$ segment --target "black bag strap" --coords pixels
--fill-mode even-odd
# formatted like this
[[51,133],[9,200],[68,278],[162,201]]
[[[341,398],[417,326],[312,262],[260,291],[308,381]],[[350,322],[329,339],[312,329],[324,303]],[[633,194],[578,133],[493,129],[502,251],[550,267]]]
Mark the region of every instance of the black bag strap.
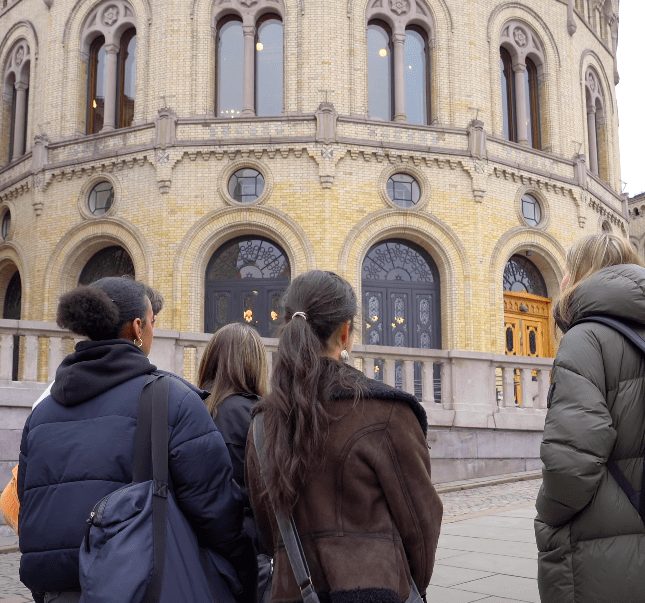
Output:
[[[167,517],[168,475],[168,411],[169,379],[158,375],[150,375],[145,383],[139,399],[133,466],[133,482],[146,482],[152,477],[153,484],[153,545],[154,563],[152,577],[141,603],[156,603],[160,600],[163,581],[165,561]],[[152,476],[149,469],[152,462]]]
[[[591,315],[583,318],[575,322],[572,326],[585,322],[594,322],[606,325],[620,333],[629,341],[645,356],[645,340],[633,329],[622,321],[610,317],[597,315]],[[645,523],[645,497],[642,492],[637,493],[613,459],[609,459],[607,463],[607,468],[620,487],[625,493],[634,507],[635,507],[644,523]],[[643,461],[642,488],[645,488],[645,457]]]
[[[295,577],[301,592],[304,603],[320,603],[314,588],[304,551],[293,516],[288,517],[273,504],[275,516],[292,568]],[[263,414],[259,413],[253,418],[253,426],[254,442],[260,466],[261,474],[265,466],[265,432]]]

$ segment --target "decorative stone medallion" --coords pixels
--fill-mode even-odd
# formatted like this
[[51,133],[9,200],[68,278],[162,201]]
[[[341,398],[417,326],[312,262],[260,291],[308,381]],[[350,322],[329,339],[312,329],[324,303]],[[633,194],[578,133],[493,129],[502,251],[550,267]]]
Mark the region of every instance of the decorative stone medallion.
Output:
[[518,28],[516,28],[513,33],[514,39],[518,46],[523,47],[527,46],[527,37],[525,33],[522,29]]
[[24,52],[24,47],[21,46],[17,51],[15,61],[16,65],[19,66],[21,65],[24,59],[25,51]]
[[592,92],[595,92],[596,88],[596,84],[594,76],[590,73],[589,72],[587,78],[589,87]]
[[401,15],[406,13],[410,11],[410,6],[408,0],[390,0],[390,4],[391,10],[397,14],[397,15]]
[[103,17],[103,21],[106,26],[111,26],[118,20],[119,16],[119,9],[114,6],[110,6],[104,13]]

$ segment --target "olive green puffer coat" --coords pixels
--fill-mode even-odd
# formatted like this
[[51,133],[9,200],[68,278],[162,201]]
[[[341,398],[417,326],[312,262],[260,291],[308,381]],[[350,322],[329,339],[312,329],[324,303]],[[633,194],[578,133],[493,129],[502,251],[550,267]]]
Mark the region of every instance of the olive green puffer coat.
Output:
[[[543,603],[628,603],[645,601],[645,527],[638,514],[606,468],[607,459],[613,458],[636,490],[640,490],[645,442],[645,357],[621,335],[603,324],[584,323],[565,330],[552,372],[552,386],[541,451],[544,481],[537,498],[535,527],[538,550],[538,586]],[[635,265],[618,265],[598,271],[574,292],[575,321],[589,315],[605,315],[632,322],[638,333],[645,338],[645,269]]]

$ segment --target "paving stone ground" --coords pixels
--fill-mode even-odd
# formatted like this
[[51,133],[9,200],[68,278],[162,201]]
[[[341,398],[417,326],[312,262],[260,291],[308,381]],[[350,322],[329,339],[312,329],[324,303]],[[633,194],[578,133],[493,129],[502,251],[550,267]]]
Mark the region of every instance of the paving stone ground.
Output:
[[[428,593],[428,601],[434,603],[539,603],[536,581],[537,567],[537,556],[532,527],[535,510],[533,506],[541,480],[535,479],[444,493],[440,495],[444,505],[444,523],[437,553],[437,560],[433,577]],[[32,600],[29,591],[19,582],[18,573],[20,553],[0,554],[0,600],[4,603],[24,603]],[[0,544],[7,545],[18,540],[10,538],[2,538]],[[498,555],[501,548],[505,555]]]

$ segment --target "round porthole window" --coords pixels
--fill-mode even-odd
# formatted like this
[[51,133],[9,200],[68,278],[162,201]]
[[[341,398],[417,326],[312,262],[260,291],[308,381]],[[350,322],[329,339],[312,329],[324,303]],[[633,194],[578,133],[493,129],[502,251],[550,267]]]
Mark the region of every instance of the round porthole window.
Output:
[[239,203],[252,203],[263,193],[265,182],[264,178],[260,172],[251,168],[243,168],[235,172],[231,177],[228,184],[229,193],[232,198]]
[[418,203],[421,196],[420,186],[415,178],[408,174],[398,173],[391,176],[387,182],[387,192],[388,196],[392,202],[400,207],[405,208],[412,207]]
[[7,239],[9,235],[11,224],[11,217],[9,211],[6,211],[2,219],[1,230],[0,234],[3,241]]
[[537,226],[542,221],[542,210],[540,204],[533,196],[527,194],[522,197],[521,203],[522,205],[522,215],[526,221],[531,226]]
[[106,214],[112,206],[114,199],[114,188],[110,182],[104,181],[94,186],[89,195],[88,202],[89,211],[95,216],[100,216]]

